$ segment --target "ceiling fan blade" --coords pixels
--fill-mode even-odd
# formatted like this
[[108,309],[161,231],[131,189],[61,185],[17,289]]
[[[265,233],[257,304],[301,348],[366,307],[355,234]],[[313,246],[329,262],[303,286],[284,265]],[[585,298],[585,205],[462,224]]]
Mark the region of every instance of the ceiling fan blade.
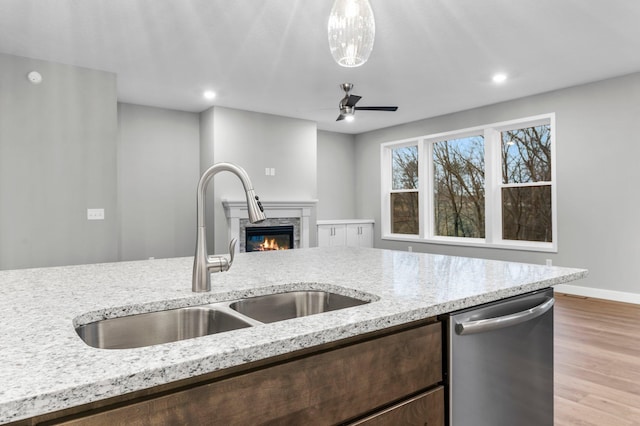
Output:
[[342,114],[340,114],[336,120],[336,121],[340,121],[345,119],[345,116]]
[[349,107],[353,107],[361,98],[361,96],[353,95],[349,95],[349,97],[345,105]]
[[380,111],[395,111],[399,108],[396,106],[366,106],[364,107],[353,107],[357,110]]

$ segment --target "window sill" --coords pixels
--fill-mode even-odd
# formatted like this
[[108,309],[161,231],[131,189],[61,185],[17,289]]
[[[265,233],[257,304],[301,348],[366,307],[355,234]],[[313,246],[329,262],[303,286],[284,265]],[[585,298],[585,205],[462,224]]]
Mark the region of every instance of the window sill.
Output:
[[462,238],[444,237],[428,239],[420,237],[416,235],[390,234],[386,234],[381,237],[382,240],[411,242],[416,243],[432,244],[481,248],[514,250],[540,252],[557,253],[557,247],[556,243],[543,243],[515,241],[501,241],[498,243],[487,243],[484,239],[470,238]]

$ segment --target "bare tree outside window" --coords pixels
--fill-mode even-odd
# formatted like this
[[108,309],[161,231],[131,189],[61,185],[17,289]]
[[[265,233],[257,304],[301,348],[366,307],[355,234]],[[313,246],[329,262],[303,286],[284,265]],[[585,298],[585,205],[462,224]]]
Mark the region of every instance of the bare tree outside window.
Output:
[[392,171],[393,185],[392,189],[396,190],[409,189],[418,189],[418,146],[410,146],[392,150]]
[[[502,146],[502,181],[504,185],[509,185],[502,188],[502,217],[503,239],[514,240],[552,242],[553,238],[552,233],[551,150],[550,125],[545,125],[501,132]],[[530,185],[539,181],[540,185]]]
[[419,169],[418,152],[418,146],[409,146],[392,150],[392,182],[391,205],[391,227],[393,233],[402,234],[413,234],[417,235],[419,233],[418,178]]
[[484,136],[477,135],[469,137],[434,143],[433,148],[434,180],[434,234],[439,236],[485,238],[485,181]]

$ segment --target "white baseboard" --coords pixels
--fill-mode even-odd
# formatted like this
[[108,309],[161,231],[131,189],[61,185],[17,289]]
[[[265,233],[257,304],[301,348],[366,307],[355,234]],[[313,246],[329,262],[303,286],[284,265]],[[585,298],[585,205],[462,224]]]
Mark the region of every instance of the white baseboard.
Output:
[[625,292],[595,288],[565,284],[561,284],[553,287],[555,292],[587,297],[602,299],[635,304],[640,304],[640,294],[636,293]]

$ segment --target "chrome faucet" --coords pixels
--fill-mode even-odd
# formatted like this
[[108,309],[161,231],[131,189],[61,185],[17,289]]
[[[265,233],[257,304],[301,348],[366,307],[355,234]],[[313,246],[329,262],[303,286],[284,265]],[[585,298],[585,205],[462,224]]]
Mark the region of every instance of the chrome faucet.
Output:
[[230,163],[217,163],[204,172],[199,181],[197,189],[197,232],[196,249],[193,268],[192,287],[192,292],[207,292],[211,290],[211,284],[210,273],[226,271],[232,266],[237,239],[233,238],[229,245],[230,257],[229,261],[225,256],[208,256],[206,240],[205,211],[205,192],[209,182],[216,173],[223,171],[229,171],[236,175],[242,182],[246,195],[249,220],[252,224],[264,221],[266,217],[263,212],[263,208],[253,189],[252,184],[245,170],[240,167]]

